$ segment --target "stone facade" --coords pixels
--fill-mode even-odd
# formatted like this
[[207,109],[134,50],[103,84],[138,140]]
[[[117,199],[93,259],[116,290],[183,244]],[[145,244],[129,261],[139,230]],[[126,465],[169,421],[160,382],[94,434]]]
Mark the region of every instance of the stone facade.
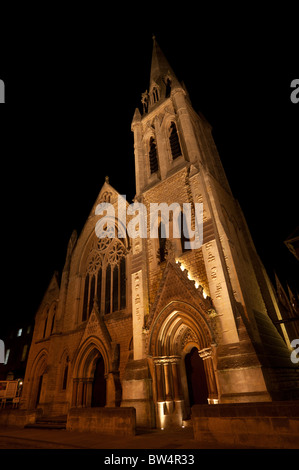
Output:
[[[203,244],[198,248],[184,251],[182,239],[172,237],[176,215],[170,212],[169,225],[170,231],[166,244],[159,238],[150,238],[150,225],[148,220],[146,238],[130,238],[125,227],[116,226],[125,232],[122,238],[98,238],[94,230],[100,217],[96,213],[97,204],[104,202],[112,204],[118,216],[118,193],[106,180],[79,237],[74,231],[69,243],[64,269],[60,280],[54,275],[37,312],[34,332],[27,365],[21,408],[26,410],[39,409],[47,416],[69,414],[79,419],[80,411],[87,416],[86,408],[107,407],[111,408],[134,407],[138,426],[162,427],[181,426],[184,420],[190,419],[192,405],[203,402],[211,404],[267,401],[298,397],[298,373],[291,361],[285,332],[275,327],[272,320],[278,309],[267,275],[257,254],[241,210],[231,191],[213,140],[211,127],[203,117],[194,111],[187,90],[180,84],[154,38],[149,90],[142,95],[143,113],[137,108],[132,121],[134,140],[136,178],[136,202],[143,203],[149,215],[150,203],[189,204],[192,209],[191,226],[195,224],[194,204],[203,203]],[[127,224],[134,217],[129,214]],[[198,394],[198,387],[206,392]]]
[[204,447],[216,446],[215,447],[279,449],[298,449],[299,439],[299,401],[289,401],[287,402],[272,402],[260,404],[259,403],[233,404],[221,405],[212,408],[205,405],[195,405],[192,410],[192,420],[194,432],[194,438]]

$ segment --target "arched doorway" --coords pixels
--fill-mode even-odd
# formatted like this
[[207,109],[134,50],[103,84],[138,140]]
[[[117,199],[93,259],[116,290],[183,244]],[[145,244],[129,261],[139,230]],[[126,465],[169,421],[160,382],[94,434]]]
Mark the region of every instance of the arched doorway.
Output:
[[149,336],[149,344],[148,349],[153,359],[153,371],[156,405],[156,418],[157,426],[163,428],[171,428],[175,425],[181,426],[184,420],[190,418],[191,408],[194,404],[209,404],[217,401],[218,393],[214,374],[213,347],[214,340],[212,330],[205,312],[196,309],[190,305],[182,302],[176,301],[169,304],[155,317]]
[[109,383],[109,376],[111,367],[106,349],[100,341],[94,337],[90,337],[83,344],[79,350],[75,363],[73,373],[73,380],[72,403],[72,407],[98,407],[111,406],[113,396],[113,391]]
[[32,367],[30,371],[26,372],[25,381],[23,391],[23,396],[26,396],[28,401],[27,402],[28,409],[44,408],[45,400],[46,402],[47,384],[47,370],[48,354],[47,350],[44,349],[38,353],[33,363]]
[[186,375],[188,387],[190,408],[195,404],[207,404],[209,395],[207,382],[206,378],[206,374],[204,368],[203,360],[200,358],[198,350],[196,347],[193,347],[191,351],[185,356],[185,361]]
[[106,404],[106,388],[105,369],[104,360],[101,354],[96,361],[95,364],[94,376],[92,386],[92,394],[91,407],[104,407]]

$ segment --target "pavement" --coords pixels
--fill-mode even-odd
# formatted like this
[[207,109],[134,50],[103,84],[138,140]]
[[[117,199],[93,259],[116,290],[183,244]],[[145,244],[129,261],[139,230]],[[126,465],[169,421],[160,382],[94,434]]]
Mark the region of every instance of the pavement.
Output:
[[163,465],[170,466],[187,465],[197,469],[212,462],[213,467],[223,466],[223,462],[229,462],[229,466],[239,468],[240,461],[255,468],[257,462],[264,461],[275,464],[276,468],[285,466],[285,462],[293,463],[298,462],[299,454],[282,452],[267,450],[262,454],[262,450],[248,449],[236,450],[238,447],[227,447],[219,446],[203,447],[194,439],[192,426],[183,429],[163,430],[153,429],[138,431],[135,436],[118,436],[99,433],[93,433],[70,431],[62,429],[48,429],[0,427],[0,467],[7,462],[14,465],[30,465],[31,470],[40,470],[45,466],[73,468],[85,468],[89,465],[96,465],[102,468],[108,465],[119,465],[143,470],[143,468],[154,468]]
[[137,430],[136,436],[120,436],[98,433],[69,431],[65,430],[25,428],[0,427],[0,449],[179,449],[197,449],[202,448],[199,443],[194,440],[193,431],[192,427],[187,427],[183,429],[165,430],[154,429],[144,430]]

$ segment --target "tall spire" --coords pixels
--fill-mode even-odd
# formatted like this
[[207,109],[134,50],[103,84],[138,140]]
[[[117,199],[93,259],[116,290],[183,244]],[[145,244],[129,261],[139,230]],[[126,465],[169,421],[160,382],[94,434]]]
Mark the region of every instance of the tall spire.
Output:
[[173,83],[178,81],[170,65],[160,47],[156,39],[155,35],[152,36],[153,42],[153,46],[151,66],[150,79],[150,90],[155,84],[159,84],[160,80],[165,80],[165,78],[169,77]]
[[158,43],[154,34],[153,36],[153,48],[152,59],[150,79],[150,89],[153,84],[158,82],[160,78],[168,74],[174,75],[173,71],[169,64]]
[[143,113],[150,112],[156,104],[170,96],[171,90],[181,86],[170,65],[158,44],[155,35],[152,36],[153,42],[153,46],[151,66],[150,76],[149,91],[147,90],[143,93],[141,101],[143,106]]

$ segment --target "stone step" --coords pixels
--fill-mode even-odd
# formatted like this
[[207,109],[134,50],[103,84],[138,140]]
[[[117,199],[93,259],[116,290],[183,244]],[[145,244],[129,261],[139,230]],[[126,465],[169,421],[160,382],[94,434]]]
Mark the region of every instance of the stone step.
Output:
[[66,429],[66,424],[67,418],[66,414],[61,416],[57,416],[49,417],[45,416],[38,419],[37,419],[35,423],[28,424],[24,427],[29,428],[52,429]]
[[41,417],[36,421],[41,422],[56,422],[54,423],[66,422],[67,420],[67,415],[48,416],[47,416],[46,415]]
[[25,428],[45,429],[54,429],[58,430],[66,429],[66,423],[62,423],[44,422],[38,422],[34,423],[25,425]]

